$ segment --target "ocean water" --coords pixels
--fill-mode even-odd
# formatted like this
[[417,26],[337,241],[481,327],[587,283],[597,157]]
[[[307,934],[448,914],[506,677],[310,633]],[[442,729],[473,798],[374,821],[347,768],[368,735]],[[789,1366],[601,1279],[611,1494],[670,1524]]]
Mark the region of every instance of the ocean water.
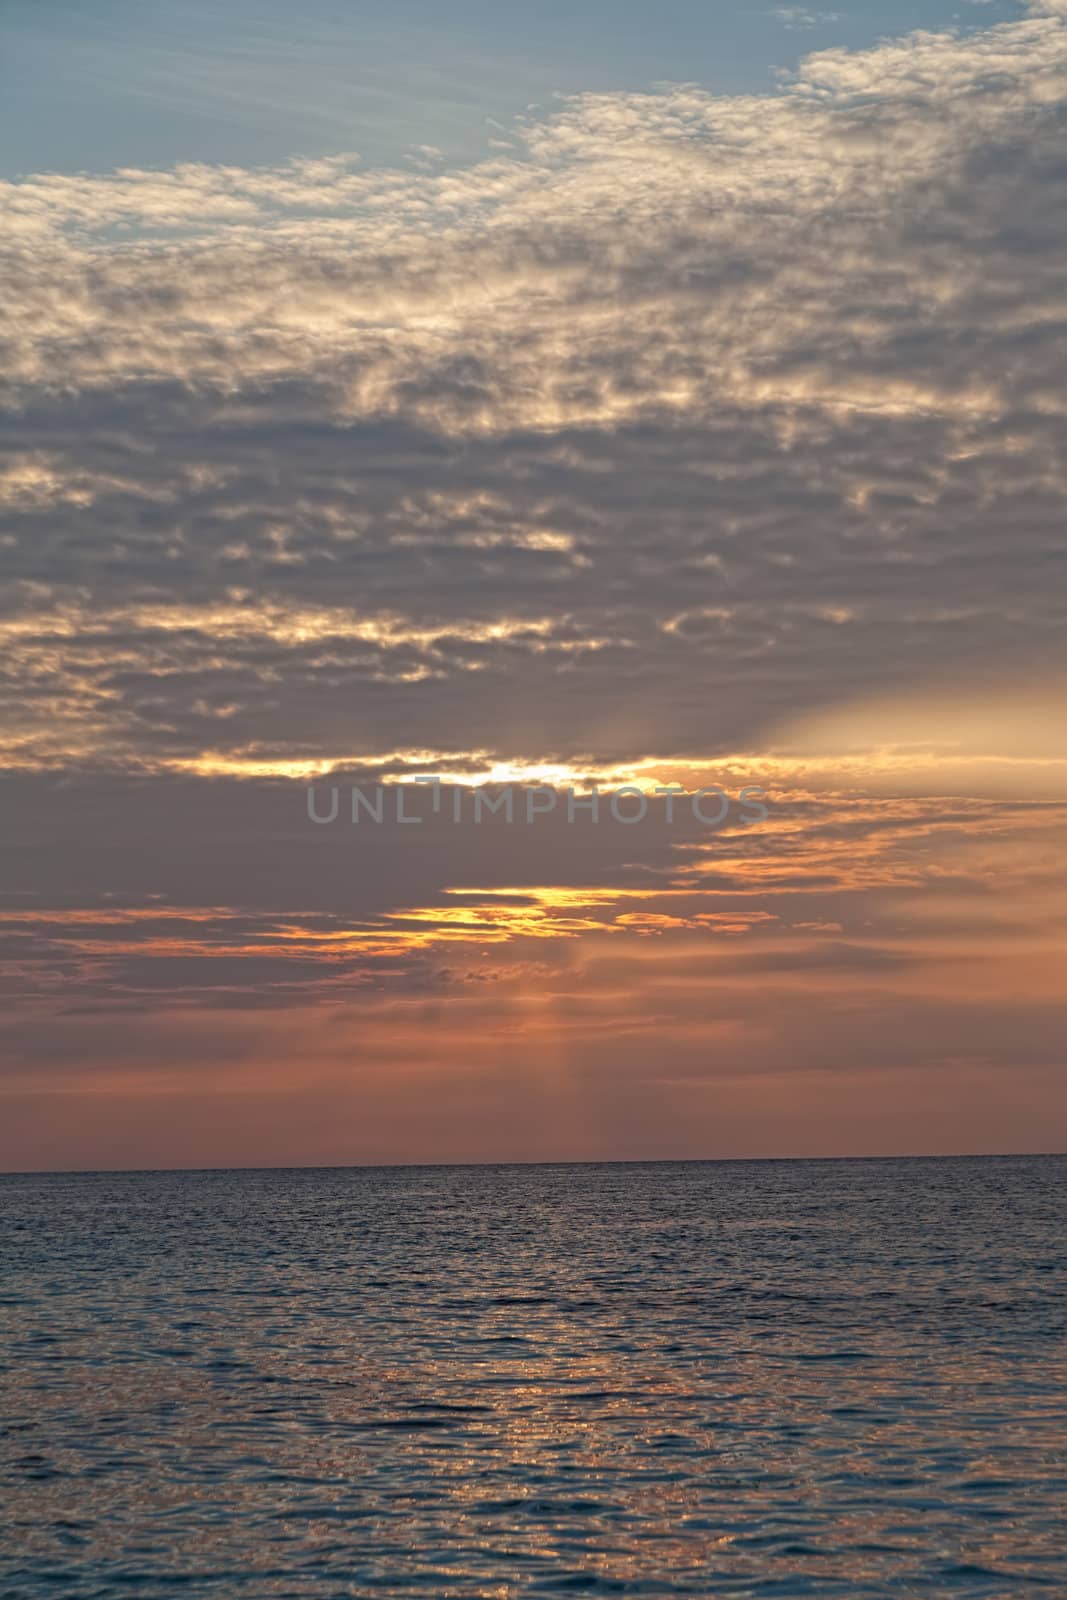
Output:
[[0,1177],[0,1595],[17,1600],[131,1597],[552,1596],[1067,1596],[1067,1419],[1064,1209],[1067,1157],[985,1159],[208,1172]]

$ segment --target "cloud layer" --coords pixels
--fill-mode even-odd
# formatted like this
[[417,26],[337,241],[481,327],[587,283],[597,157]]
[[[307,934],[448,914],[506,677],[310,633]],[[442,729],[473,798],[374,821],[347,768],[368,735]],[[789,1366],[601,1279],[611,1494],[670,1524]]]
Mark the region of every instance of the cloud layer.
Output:
[[[65,1083],[72,1038],[87,1038],[88,1079],[123,1037],[112,1019],[139,1015],[138,1051],[204,1061],[194,1016],[272,1009],[321,1020],[355,1004],[381,1061],[400,1038],[408,1060],[513,1026],[517,996],[540,995],[556,1048],[588,1065],[611,1040],[624,1082],[653,1039],[673,1038],[683,1078],[729,1046],[732,1072],[842,1072],[848,1062],[1053,1071],[1067,1036],[1054,988],[1064,748],[1041,721],[1067,680],[1064,509],[1067,8],[1048,0],[1018,21],[963,35],[918,33],[865,52],[821,51],[774,97],[715,97],[697,86],[563,100],[550,120],[525,122],[489,162],[461,171],[367,171],[346,155],[259,170],[203,167],[35,177],[0,187],[7,293],[0,339],[1,756],[11,771],[5,902],[14,1085]],[[779,803],[768,831],[708,840],[663,829],[454,833],[380,834],[346,878],[340,836],[308,832],[299,778],[336,769],[369,779],[438,770],[475,780],[517,773],[769,782]],[[994,949],[1012,980],[969,1008],[962,972]],[[819,1028],[803,1032],[804,994],[822,996]],[[449,1020],[418,1022],[430,996]],[[872,1044],[863,1006],[890,1045]]]

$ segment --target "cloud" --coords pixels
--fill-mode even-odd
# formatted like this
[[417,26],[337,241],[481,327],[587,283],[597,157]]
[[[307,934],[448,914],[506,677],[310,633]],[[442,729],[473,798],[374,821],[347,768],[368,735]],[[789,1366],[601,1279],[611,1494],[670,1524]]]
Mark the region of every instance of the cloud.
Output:
[[[348,155],[276,166],[38,176],[0,187],[9,293],[0,350],[5,431],[0,460],[0,683],[12,900],[3,911],[14,1057],[77,1056],[71,1014],[91,1015],[90,1076],[118,1036],[113,1019],[306,1011],[325,1060],[326,1015],[363,1013],[378,1051],[398,1027],[413,1061],[437,1036],[454,1072],[470,1030],[495,1041],[521,1017],[599,1082],[610,1046],[644,1115],[640,1054],[672,1038],[682,1078],[727,1048],[745,1070],[835,1072],[870,1047],[885,1072],[955,1055],[971,1074],[1009,1068],[1010,1034],[1035,1073],[1051,1071],[1059,1022],[1051,978],[1063,931],[1052,908],[1062,752],[1041,736],[1039,711],[1064,677],[1064,320],[1066,11],[1049,2],[1008,24],[814,53],[774,96],[716,96],[695,86],[572,97],[516,128],[513,148],[469,169],[372,170]],[[422,768],[479,780],[516,774],[775,779],[781,800],[771,832],[708,840],[692,834],[428,829],[417,843],[383,834],[347,868],[341,843],[299,821],[306,773],[397,777]],[[990,939],[1013,985],[967,1010],[968,918]],[[174,1023],[174,1056],[201,1049]],[[804,1008],[820,996],[823,1045]],[[870,1045],[865,1006],[890,1042]]]
[[814,11],[800,7],[778,7],[773,9],[770,14],[782,22],[787,28],[792,30],[809,29],[843,20],[840,12]]
[[[551,120],[524,126],[525,154],[435,175],[363,170],[346,156],[257,171],[200,167],[88,177],[51,175],[5,186],[15,282],[3,351],[10,447],[0,472],[10,619],[23,629],[7,670],[21,756],[28,740],[52,760],[299,747],[324,759],[402,745],[494,749],[504,757],[590,753],[601,729],[619,756],[743,745],[787,712],[876,680],[965,671],[980,657],[1037,670],[1062,636],[1062,325],[1064,24],[1051,12],[967,36],[916,34],[861,53],[829,49],[808,58],[789,90],[768,98],[713,96],[696,88],[571,98]],[[162,623],[168,606],[176,619],[244,610],[243,639]],[[115,630],[81,624],[61,649],[46,618],[114,616]]]

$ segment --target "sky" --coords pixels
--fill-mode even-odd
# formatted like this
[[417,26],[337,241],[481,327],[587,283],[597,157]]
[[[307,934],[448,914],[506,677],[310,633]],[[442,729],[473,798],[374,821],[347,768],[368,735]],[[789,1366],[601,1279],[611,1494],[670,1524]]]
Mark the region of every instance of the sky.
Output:
[[477,0],[444,6],[437,0],[302,0],[132,0],[4,0],[4,52],[0,62],[0,175],[103,170],[129,166],[165,168],[191,161],[256,166],[353,150],[373,164],[417,161],[430,144],[451,164],[481,160],[534,107],[548,113],[558,95],[645,90],[660,82],[697,82],[716,93],[767,92],[813,48],[872,46],[880,37],[919,28],[972,27],[1018,14],[1011,0],[855,0],[818,7],[724,4],[715,0],[586,0],[541,0],[529,7]]
[[[38,1169],[1009,1152],[1066,1148],[1067,541],[1064,513],[1067,3],[737,8],[680,4],[517,8],[327,5],[7,3],[0,148],[0,765],[0,1168]],[[594,785],[629,798],[569,810]]]

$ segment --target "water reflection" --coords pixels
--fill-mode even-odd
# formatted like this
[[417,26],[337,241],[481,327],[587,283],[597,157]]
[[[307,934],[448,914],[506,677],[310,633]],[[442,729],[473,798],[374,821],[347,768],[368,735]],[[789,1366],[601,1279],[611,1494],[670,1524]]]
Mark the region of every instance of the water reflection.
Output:
[[662,1165],[4,1178],[0,1475],[7,1526],[0,1592],[159,1597],[185,1585],[198,1595],[503,1595],[590,1592],[666,1595],[996,1595],[1067,1591],[1058,1511],[1064,1494],[1064,1289],[1059,1197],[1067,1161],[1047,1160]]

